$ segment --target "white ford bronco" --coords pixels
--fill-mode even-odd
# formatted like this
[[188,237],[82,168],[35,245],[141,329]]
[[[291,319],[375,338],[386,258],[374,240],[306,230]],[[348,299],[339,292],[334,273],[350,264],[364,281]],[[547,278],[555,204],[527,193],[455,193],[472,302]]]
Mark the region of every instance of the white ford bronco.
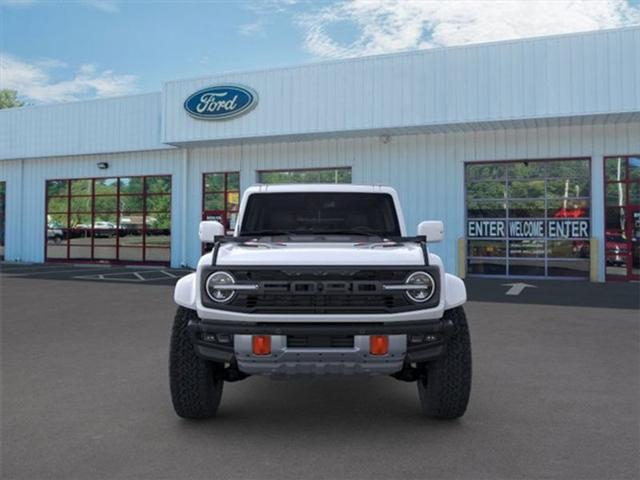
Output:
[[471,382],[470,337],[463,307],[467,297],[463,280],[445,272],[440,258],[429,251],[426,244],[443,240],[443,224],[436,221],[419,223],[416,237],[408,237],[397,194],[391,187],[344,185],[260,185],[249,188],[243,196],[233,236],[226,236],[223,225],[212,220],[200,223],[200,241],[213,246],[199,261],[196,271],[180,279],[175,288],[174,301],[179,305],[173,327],[170,349],[170,386],[174,409],[180,417],[201,419],[214,416],[219,406],[224,382],[238,381],[252,375],[286,376],[305,375],[389,375],[401,380],[417,382],[420,401],[425,416],[449,420],[464,415],[469,398]]

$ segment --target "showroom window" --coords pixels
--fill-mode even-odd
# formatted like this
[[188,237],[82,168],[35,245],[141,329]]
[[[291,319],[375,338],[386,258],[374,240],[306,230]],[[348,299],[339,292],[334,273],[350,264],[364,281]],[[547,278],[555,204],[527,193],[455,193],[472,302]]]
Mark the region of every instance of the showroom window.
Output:
[[4,260],[5,244],[5,200],[6,182],[0,182],[0,260]]
[[239,207],[240,195],[240,176],[239,172],[219,172],[215,173],[207,173],[203,174],[203,195],[202,220],[214,220],[218,221],[224,225],[227,231],[232,231],[235,227]]
[[620,156],[605,158],[605,247],[606,275],[608,280],[640,280],[640,156]]
[[140,176],[136,177],[126,177],[50,180],[46,182],[47,207],[46,222],[46,261],[85,261],[168,264],[170,259],[171,207],[171,176]]
[[482,275],[569,277],[585,278],[589,276],[591,196],[589,159],[559,159],[485,163],[467,163],[465,167],[467,261],[467,273]]
[[352,183],[352,173],[350,167],[341,167],[339,168],[305,169],[258,171],[258,183],[268,184],[305,183]]

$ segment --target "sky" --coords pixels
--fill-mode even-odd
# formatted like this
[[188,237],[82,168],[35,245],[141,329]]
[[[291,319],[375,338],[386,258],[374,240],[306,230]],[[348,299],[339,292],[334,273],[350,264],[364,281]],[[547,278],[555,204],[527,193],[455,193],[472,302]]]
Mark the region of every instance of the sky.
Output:
[[640,25],[640,0],[469,0],[447,1],[413,0],[243,0],[230,1],[86,0],[65,1],[48,0],[0,0],[0,88],[15,89],[26,104],[42,104],[159,91],[163,81],[229,72],[287,66],[324,60],[528,37]]

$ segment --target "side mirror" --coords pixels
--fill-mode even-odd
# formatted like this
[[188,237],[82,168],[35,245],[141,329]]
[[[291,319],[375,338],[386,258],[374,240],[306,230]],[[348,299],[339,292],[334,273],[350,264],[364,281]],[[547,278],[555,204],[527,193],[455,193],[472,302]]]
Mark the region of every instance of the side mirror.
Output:
[[418,236],[423,236],[427,238],[427,242],[439,242],[443,240],[444,236],[444,226],[442,221],[424,221],[419,224],[417,228],[417,232]]
[[214,243],[216,237],[224,236],[225,232],[224,226],[220,222],[216,221],[201,221],[199,225],[199,238],[202,243]]

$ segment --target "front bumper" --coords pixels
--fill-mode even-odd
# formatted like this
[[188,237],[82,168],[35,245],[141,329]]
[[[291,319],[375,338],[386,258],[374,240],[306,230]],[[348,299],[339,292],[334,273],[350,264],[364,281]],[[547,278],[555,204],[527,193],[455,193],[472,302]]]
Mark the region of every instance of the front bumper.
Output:
[[[410,322],[334,324],[330,323],[255,323],[251,324],[198,319],[189,323],[188,328],[191,340],[199,355],[207,360],[235,364],[242,373],[254,375],[284,375],[355,374],[376,375],[398,373],[406,364],[428,362],[440,356],[444,351],[447,339],[453,326],[450,322],[443,319]],[[287,339],[291,336],[353,336],[353,345],[339,348],[301,348],[289,346]],[[251,348],[252,335],[271,335],[272,354],[264,356],[253,355]],[[370,355],[369,350],[369,335],[389,335],[389,351],[387,355]]]

